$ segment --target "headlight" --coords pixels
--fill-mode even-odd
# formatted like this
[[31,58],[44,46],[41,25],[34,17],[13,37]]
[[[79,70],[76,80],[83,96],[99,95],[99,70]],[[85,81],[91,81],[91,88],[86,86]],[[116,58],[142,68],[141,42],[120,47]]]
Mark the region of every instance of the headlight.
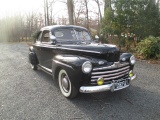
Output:
[[131,65],[134,65],[136,61],[135,56],[133,54],[130,58],[130,61]]
[[87,61],[85,62],[84,62],[82,66],[82,70],[84,73],[88,73],[91,72],[92,68],[92,66],[91,62]]

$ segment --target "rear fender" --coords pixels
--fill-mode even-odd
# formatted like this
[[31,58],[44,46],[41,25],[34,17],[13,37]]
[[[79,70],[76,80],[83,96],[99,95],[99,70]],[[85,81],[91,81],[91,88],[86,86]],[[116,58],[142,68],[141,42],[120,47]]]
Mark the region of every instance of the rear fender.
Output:
[[30,63],[34,65],[38,65],[39,63],[35,52],[33,47],[31,46],[29,49],[29,59]]
[[34,46],[30,46],[29,49],[30,52],[35,52],[34,48],[32,47]]

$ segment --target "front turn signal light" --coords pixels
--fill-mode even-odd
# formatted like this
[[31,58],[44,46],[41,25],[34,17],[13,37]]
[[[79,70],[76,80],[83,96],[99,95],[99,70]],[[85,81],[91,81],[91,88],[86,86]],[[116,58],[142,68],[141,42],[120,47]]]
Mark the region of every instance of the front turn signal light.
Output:
[[133,77],[134,75],[133,71],[130,71],[129,74],[130,77]]
[[98,85],[103,85],[104,83],[104,78],[102,77],[98,79],[97,82]]

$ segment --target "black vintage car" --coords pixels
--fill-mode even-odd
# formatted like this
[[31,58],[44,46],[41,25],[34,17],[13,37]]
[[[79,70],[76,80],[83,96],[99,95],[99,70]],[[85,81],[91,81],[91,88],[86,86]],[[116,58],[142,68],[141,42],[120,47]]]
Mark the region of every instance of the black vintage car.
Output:
[[70,98],[74,98],[79,92],[84,93],[92,93],[106,91],[115,91],[123,89],[129,86],[131,81],[136,78],[136,74],[133,73],[133,69],[135,64],[135,56],[129,53],[120,53],[119,49],[115,45],[98,43],[93,40],[89,31],[85,28],[77,26],[71,26],[55,25],[53,26],[48,26],[43,28],[38,32],[36,41],[29,49],[29,59],[33,70],[37,70],[38,67],[43,70],[49,74],[53,76],[54,80],[58,80],[59,86],[62,93],[65,97]]

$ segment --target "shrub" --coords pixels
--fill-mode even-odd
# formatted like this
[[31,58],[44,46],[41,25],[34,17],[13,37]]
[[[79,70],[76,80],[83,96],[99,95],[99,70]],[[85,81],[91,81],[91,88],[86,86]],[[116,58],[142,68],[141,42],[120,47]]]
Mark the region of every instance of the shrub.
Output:
[[121,38],[119,42],[120,46],[125,47],[126,43],[126,42],[125,38]]
[[152,58],[156,58],[157,59],[158,58],[159,60],[160,52],[160,38],[158,37],[153,37],[151,36],[147,38],[138,43],[137,47],[136,48],[137,54],[144,57],[145,59]]
[[37,39],[40,33],[40,31],[37,31],[33,32],[33,34],[31,36],[34,40]]

